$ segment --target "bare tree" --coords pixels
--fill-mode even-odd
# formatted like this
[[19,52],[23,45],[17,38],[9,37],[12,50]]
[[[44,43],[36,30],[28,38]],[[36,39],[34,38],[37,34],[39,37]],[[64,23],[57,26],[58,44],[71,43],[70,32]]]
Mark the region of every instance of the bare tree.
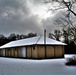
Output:
[[53,11],[61,9],[65,9],[71,13],[75,16],[76,16],[76,14],[75,9],[74,9],[76,4],[76,0],[44,0],[44,1],[47,5],[48,3],[52,5],[53,5],[52,8],[50,6],[49,10],[53,10]]
[[[75,10],[76,6],[76,0],[44,0],[45,3],[49,5],[50,3],[50,7],[47,9],[50,11],[54,11],[52,12],[63,9],[64,10],[66,11],[64,13],[63,11],[63,16],[65,16],[65,18],[61,17],[60,18],[55,21],[59,23],[60,23],[64,26],[67,27],[65,26],[69,25],[73,27],[76,25],[72,22],[74,22],[72,18],[73,17],[75,17],[76,20],[76,8]],[[63,23],[67,22],[66,23],[66,24]]]
[[54,33],[49,33],[49,38],[51,38],[59,41],[60,38],[62,34],[60,30],[54,30]]
[[31,32],[27,34],[28,39],[30,37],[38,36],[37,35],[37,33],[33,33]]
[[[61,26],[63,34],[62,33],[63,37],[64,35],[65,41],[68,45],[65,47],[65,53],[76,53],[76,21],[75,23],[76,19],[76,0],[44,0],[46,4],[50,5],[49,6],[48,11],[56,12],[57,11],[62,10],[60,11],[65,11],[64,15],[62,16],[64,17],[59,17],[59,18],[54,21],[62,26],[62,28]],[[52,34],[51,35],[52,37]]]
[[[73,15],[76,19],[76,8],[75,10],[76,4],[76,0],[44,0],[46,4],[49,4],[51,6],[47,9],[50,11],[54,11],[52,12],[59,10],[63,10],[61,9],[65,10],[65,14],[64,12],[63,15],[65,17],[59,17],[59,18],[55,20],[55,22],[62,25],[63,36],[65,37],[65,41],[67,42],[71,40],[73,40],[74,43],[76,43],[76,27],[72,18]],[[50,35],[52,35],[51,33]]]

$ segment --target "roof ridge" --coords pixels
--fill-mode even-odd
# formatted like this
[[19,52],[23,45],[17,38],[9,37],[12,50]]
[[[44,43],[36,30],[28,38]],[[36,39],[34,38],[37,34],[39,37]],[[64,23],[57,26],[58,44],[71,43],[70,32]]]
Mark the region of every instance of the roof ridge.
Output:
[[37,44],[40,39],[42,36],[40,36],[37,41],[36,44]]

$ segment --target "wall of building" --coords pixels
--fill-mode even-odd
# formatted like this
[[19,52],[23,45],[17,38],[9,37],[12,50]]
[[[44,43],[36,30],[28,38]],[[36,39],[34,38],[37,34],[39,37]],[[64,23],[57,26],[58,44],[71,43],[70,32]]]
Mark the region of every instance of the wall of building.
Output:
[[0,49],[0,56],[3,56],[2,49]]
[[55,57],[54,54],[54,46],[46,46],[46,58],[54,58]]
[[29,58],[33,57],[32,56],[31,52],[32,54],[32,50],[31,46],[27,46],[26,55],[27,53],[26,57]]
[[62,46],[48,46],[50,45],[44,46],[39,46],[38,44],[37,48],[37,52],[38,58],[59,58],[60,56],[60,58],[64,56],[64,47]]
[[63,57],[63,53],[64,55],[63,50],[63,46],[55,46],[55,57]]
[[[17,47],[13,48],[6,48],[5,51],[5,56],[8,57],[23,57],[22,52],[22,47]],[[0,56],[2,54],[3,57],[3,48],[2,51],[1,49],[2,53],[0,52],[1,53]]]
[[38,57],[37,52],[37,46],[33,45],[35,46],[32,46],[32,58],[37,58]]
[[39,46],[38,44],[37,49],[37,55],[39,59],[41,58],[45,58],[45,46]]
[[25,57],[30,58],[37,58],[37,46],[33,45],[34,46],[27,46],[27,50],[26,53],[27,51],[27,56]]
[[[46,45],[48,46],[40,45],[31,45],[33,46],[21,47],[9,48],[5,49],[5,56],[8,57],[18,57],[31,58],[37,58],[35,59],[39,58],[37,59],[48,58],[54,58],[63,57],[64,55],[64,47],[62,46],[52,46]],[[4,49],[0,50],[0,56],[4,56],[3,53],[4,55],[3,50]],[[24,47],[26,51],[22,51],[24,50]]]

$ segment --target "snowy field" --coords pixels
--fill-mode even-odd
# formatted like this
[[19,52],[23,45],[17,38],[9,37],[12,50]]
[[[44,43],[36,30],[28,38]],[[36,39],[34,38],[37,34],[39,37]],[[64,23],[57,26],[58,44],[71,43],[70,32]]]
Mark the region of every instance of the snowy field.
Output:
[[[66,59],[67,57],[68,59],[69,55],[65,55],[65,58],[61,59],[54,59],[40,60],[36,60],[22,59],[7,58],[4,58],[0,57],[0,75],[76,75],[76,66],[65,66]],[[71,58],[73,55],[70,55]]]

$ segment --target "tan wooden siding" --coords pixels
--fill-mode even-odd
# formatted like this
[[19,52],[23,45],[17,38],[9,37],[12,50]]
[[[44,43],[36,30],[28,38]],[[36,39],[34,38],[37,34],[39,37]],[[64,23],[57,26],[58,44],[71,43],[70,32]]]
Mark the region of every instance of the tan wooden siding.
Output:
[[11,53],[11,49],[9,48],[7,49],[5,49],[5,56],[6,56],[10,57],[12,52]]
[[65,52],[64,51],[64,46],[62,46],[63,52],[63,56]]
[[22,56],[22,52],[21,47],[15,47],[17,48],[13,48],[12,51],[12,56],[17,57],[21,57]]
[[10,49],[10,55],[9,55],[11,58],[12,54],[12,49]]
[[32,46],[32,58],[37,58],[37,46]]
[[22,55],[21,56],[22,53],[21,48],[9,48],[8,50],[7,48],[5,54],[6,52],[6,56],[11,57],[21,57]]
[[0,56],[2,56],[2,49],[0,49]]
[[[26,49],[26,57],[29,58],[49,58],[58,57],[62,57],[64,54],[64,46],[46,46],[46,52],[45,50],[45,46],[35,45],[31,46],[27,46]],[[5,55],[9,57],[22,57],[22,47],[17,47],[15,48],[9,48],[5,49]],[[4,55],[3,54],[2,50],[0,50],[0,56]],[[35,48],[34,49],[34,47],[35,47]]]
[[8,57],[10,55],[10,51],[8,49]]
[[45,58],[45,47],[43,46],[39,46],[37,47],[38,49],[38,58]]
[[22,57],[22,52],[21,48],[18,48],[18,57]]
[[14,54],[16,58],[17,56],[17,50],[14,50]]
[[54,56],[54,46],[46,46],[46,57],[49,58],[53,58]]
[[5,55],[8,56],[9,54],[8,53],[8,49],[5,49]]
[[11,48],[11,57],[14,57],[14,50],[15,49]]
[[11,53],[10,55],[11,51],[9,49],[8,51],[8,55],[10,58]]
[[27,58],[31,58],[32,54],[31,55],[32,49],[31,45],[30,47],[29,45],[27,48]]
[[62,57],[63,55],[63,47],[61,46],[55,46],[55,57]]

